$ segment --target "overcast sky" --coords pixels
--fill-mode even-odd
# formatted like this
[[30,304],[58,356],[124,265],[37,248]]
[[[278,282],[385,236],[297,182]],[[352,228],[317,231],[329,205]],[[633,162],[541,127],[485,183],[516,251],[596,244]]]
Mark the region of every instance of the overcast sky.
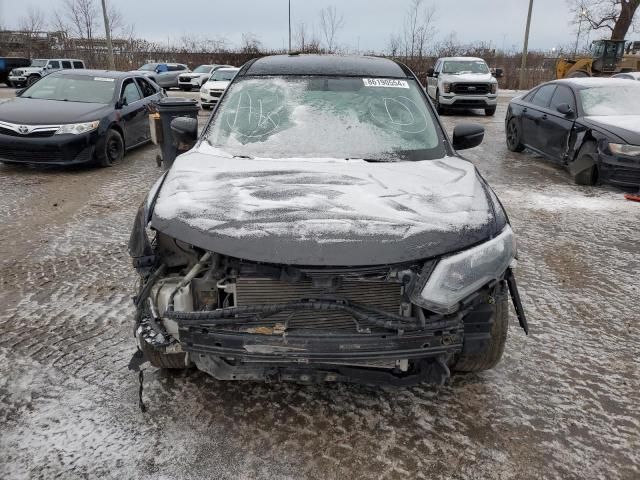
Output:
[[[283,48],[287,41],[287,0],[107,0],[117,5],[135,27],[138,36],[157,41],[175,41],[186,33],[204,36],[209,38],[224,37],[232,44],[239,44],[243,32],[253,32],[267,48]],[[494,48],[522,48],[528,0],[424,0],[436,6],[438,40],[454,33],[461,42],[491,41]],[[312,27],[318,24],[318,13],[324,6],[335,5],[344,16],[344,28],[338,33],[338,44],[354,49],[380,51],[387,46],[390,35],[401,31],[403,20],[410,0],[292,0],[292,25],[303,22]],[[570,13],[565,0],[534,0],[534,7],[529,48],[546,50],[575,41],[575,29],[569,25]],[[0,0],[2,23],[15,27],[30,5],[50,11],[63,0]]]

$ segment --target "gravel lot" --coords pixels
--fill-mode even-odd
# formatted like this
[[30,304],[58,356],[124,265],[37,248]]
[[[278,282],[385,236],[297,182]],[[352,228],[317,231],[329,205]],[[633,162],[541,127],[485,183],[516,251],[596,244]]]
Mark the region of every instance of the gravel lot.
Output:
[[[500,196],[518,235],[520,260],[518,276],[532,332],[526,338],[512,313],[510,336],[502,363],[495,370],[479,375],[456,376],[448,386],[404,389],[381,389],[342,384],[312,386],[221,383],[196,371],[168,375],[147,366],[144,391],[148,412],[139,411],[137,375],[126,369],[133,352],[131,294],[136,279],[125,249],[135,210],[160,172],[155,164],[156,146],[147,146],[131,152],[122,164],[109,169],[0,167],[0,478],[105,478],[176,479],[199,478],[298,478],[615,479],[640,479],[640,308],[640,244],[638,240],[640,205],[624,200],[619,189],[575,187],[564,170],[531,154],[510,154],[504,144],[503,121],[508,98],[504,96],[495,117],[443,117],[450,130],[456,122],[478,121],[488,129],[483,146],[467,152]],[[11,89],[0,88],[0,98],[14,95]]]

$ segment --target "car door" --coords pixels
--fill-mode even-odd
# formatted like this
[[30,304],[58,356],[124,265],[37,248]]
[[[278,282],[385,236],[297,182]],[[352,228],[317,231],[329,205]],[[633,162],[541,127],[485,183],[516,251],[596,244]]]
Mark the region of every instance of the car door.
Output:
[[[160,99],[163,95],[161,90],[157,90],[149,81],[141,77],[136,77],[136,81],[143,96],[143,102],[145,106],[145,118],[150,111],[150,104]],[[149,140],[151,137],[150,127],[148,121],[144,121],[143,136],[145,140]]]
[[521,116],[522,132],[522,143],[535,150],[541,153],[542,142],[543,138],[539,132],[541,122],[546,113],[553,94],[556,88],[555,84],[544,85],[537,89],[530,101],[523,107]]
[[147,107],[142,94],[134,78],[127,78],[122,82],[120,100],[121,110],[120,114],[125,138],[125,145],[129,148],[145,141],[148,137],[146,131],[148,128]]
[[427,92],[429,96],[434,100],[437,88],[437,77],[439,74],[439,70],[442,62],[439,59],[434,66],[434,74],[427,78]]
[[[569,87],[562,85],[557,85],[550,102],[549,107],[543,114],[538,127],[538,131],[540,147],[541,152],[549,157],[560,161],[564,159],[564,155],[567,150],[570,138],[573,129],[576,109],[576,103],[574,95]],[[572,113],[562,113],[557,110],[562,105],[570,105]]]
[[50,60],[47,64],[46,66],[45,75],[52,73],[61,69],[60,61],[56,60]]

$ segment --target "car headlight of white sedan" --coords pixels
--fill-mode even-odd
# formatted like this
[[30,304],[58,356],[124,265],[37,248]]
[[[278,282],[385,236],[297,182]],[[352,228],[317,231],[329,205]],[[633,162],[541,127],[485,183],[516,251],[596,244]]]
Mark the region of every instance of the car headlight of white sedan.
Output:
[[92,122],[81,123],[71,124],[66,124],[59,127],[55,134],[81,134],[89,132],[94,130],[98,128],[100,121],[94,121]]
[[436,265],[419,296],[420,305],[432,311],[443,314],[454,313],[457,309],[460,301],[491,281],[500,279],[516,255],[516,242],[511,228],[508,224],[503,231],[496,237],[479,245],[450,256],[442,258]]

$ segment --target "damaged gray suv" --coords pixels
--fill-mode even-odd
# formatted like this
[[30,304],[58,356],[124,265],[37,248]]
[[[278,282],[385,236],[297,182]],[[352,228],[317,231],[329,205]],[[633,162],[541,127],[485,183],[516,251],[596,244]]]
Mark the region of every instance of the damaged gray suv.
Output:
[[230,85],[199,138],[195,119],[175,118],[171,126],[177,141],[194,147],[178,158],[170,170],[158,181],[139,210],[128,247],[141,280],[135,302],[137,309],[135,332],[139,347],[154,367],[183,368],[194,366],[218,379],[309,382],[352,381],[369,384],[411,385],[419,382],[444,383],[453,371],[482,371],[499,363],[508,331],[508,299],[511,295],[521,327],[528,330],[512,269],[516,251],[514,235],[499,200],[475,168],[455,152],[481,143],[484,129],[472,124],[457,125],[450,141],[417,79],[404,65],[380,58],[293,55],[268,57],[247,62]]

